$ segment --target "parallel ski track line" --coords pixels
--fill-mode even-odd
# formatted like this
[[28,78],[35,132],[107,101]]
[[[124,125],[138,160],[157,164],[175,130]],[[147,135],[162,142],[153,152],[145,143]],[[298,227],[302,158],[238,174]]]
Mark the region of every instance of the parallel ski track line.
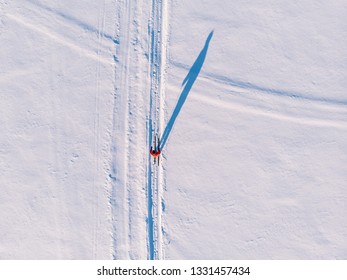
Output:
[[[314,101],[305,99],[295,98],[290,98],[286,96],[274,96],[265,94],[255,89],[248,89],[240,88],[236,86],[223,83],[218,80],[210,79],[202,75],[201,79],[209,83],[215,83],[215,87],[220,87],[222,92],[228,94],[225,98],[231,100],[221,102],[211,96],[200,94],[199,97],[192,96],[192,99],[198,100],[215,106],[240,112],[262,116],[273,119],[304,125],[319,127],[328,127],[345,130],[347,129],[347,107],[341,104],[326,102],[319,100]],[[295,109],[301,114],[291,114],[290,112]],[[283,108],[286,110],[279,110]]]
[[128,48],[127,77],[128,81],[126,91],[127,89],[127,117],[128,121],[127,138],[127,145],[126,150],[128,151],[127,156],[127,182],[126,189],[127,193],[128,215],[127,219],[128,229],[128,257],[131,259],[137,259],[139,249],[136,245],[138,218],[137,212],[135,204],[138,197],[137,181],[139,180],[138,176],[138,155],[143,153],[143,146],[137,144],[141,142],[139,135],[139,127],[144,125],[142,123],[140,113],[136,114],[139,104],[143,104],[143,100],[141,100],[141,88],[139,88],[140,72],[138,68],[140,64],[138,50],[138,29],[139,13],[141,10],[141,1],[135,0],[133,1],[129,1],[130,14],[128,32]]
[[98,21],[98,29],[97,36],[98,38],[97,55],[99,59],[97,63],[96,70],[96,87],[95,100],[94,133],[94,169],[95,167],[93,182],[93,189],[94,197],[96,201],[94,204],[94,219],[93,242],[93,258],[97,260],[98,246],[99,222],[99,189],[96,182],[100,175],[100,122],[99,109],[100,87],[101,65],[100,59],[101,53],[101,48],[102,42],[104,38],[105,20],[105,0],[104,0],[99,10]]
[[[284,90],[272,88],[267,88],[263,86],[254,84],[248,82],[235,80],[221,75],[215,74],[208,72],[202,70],[199,75],[199,79],[209,80],[218,84],[222,84],[230,87],[231,88],[237,89],[241,92],[257,92],[264,95],[278,97],[295,99],[298,101],[307,101],[321,104],[330,105],[342,106],[346,107],[347,103],[347,100],[343,100],[320,97],[305,96],[304,94],[297,92],[292,92]],[[178,68],[189,70],[190,68],[189,66],[179,62],[170,59],[170,64]]]
[[[117,132],[118,126],[118,117],[117,119],[119,109],[118,98],[117,98],[119,90],[118,82],[120,78],[117,69],[118,68],[116,63],[114,63],[114,91],[113,102],[112,121],[111,144],[111,162],[110,171],[111,187],[111,191],[109,201],[110,208],[111,214],[112,238],[112,248],[111,253],[113,259],[117,259],[117,249],[119,245],[119,241],[117,237],[117,228],[116,224],[118,212],[117,205],[117,200],[116,200],[118,193],[116,186],[117,182],[117,173],[116,162],[117,146],[115,143],[115,136]],[[115,35],[115,39],[118,43],[115,48],[114,61],[118,61],[118,58],[120,50],[119,41],[120,36],[121,14],[120,3],[118,0],[115,11],[116,15]]]
[[95,62],[100,62],[106,65],[112,64],[112,61],[104,57],[98,57],[93,51],[84,48],[80,46],[60,35],[47,28],[33,22],[32,21],[22,17],[21,15],[15,14],[6,14],[7,17],[29,29],[48,37],[54,41],[75,51],[80,55],[83,55],[88,58],[97,61]]
[[[129,85],[129,68],[131,57],[130,51],[131,24],[130,20],[132,11],[131,4],[132,1],[126,1],[127,16],[127,20],[126,37],[123,43],[126,45],[126,51],[124,68],[125,72],[121,72],[125,74],[122,78],[123,82],[120,84],[124,84],[124,90],[123,94],[126,95],[125,123],[126,124],[125,131],[125,136],[124,145],[125,151],[129,151],[130,126],[129,109],[130,99],[129,94],[130,90]],[[130,258],[129,253],[130,250],[129,245],[130,223],[130,210],[129,191],[130,187],[129,182],[129,166],[130,164],[129,153],[126,153],[126,160],[124,163],[124,177],[125,181],[123,198],[125,214],[124,213],[125,218],[123,219],[124,223],[123,226],[125,231],[123,236],[125,241],[125,250],[126,258],[129,259]]]
[[[115,66],[115,86],[113,116],[113,130],[112,135],[113,143],[111,153],[112,151],[112,192],[110,202],[112,209],[112,227],[113,249],[112,251],[113,259],[129,259],[129,196],[129,153],[127,153],[129,146],[129,129],[130,125],[129,114],[129,80],[130,46],[131,8],[130,1],[118,1],[116,9],[117,17],[116,36],[116,40],[121,41],[122,44],[118,43],[115,56],[116,61],[120,55],[120,61]],[[123,167],[123,172],[119,172],[116,165],[122,163]],[[119,131],[125,131],[123,136],[120,140]],[[124,223],[118,222],[118,219]],[[115,142],[117,138],[117,145]]]
[[[152,143],[154,134],[159,136],[162,130],[164,114],[163,111],[163,86],[162,71],[166,60],[162,58],[163,52],[163,48],[166,47],[163,43],[163,38],[166,39],[166,35],[163,35],[163,8],[166,7],[162,0],[153,0],[151,7],[151,16],[148,30],[149,42],[149,56],[150,90],[150,114],[148,130],[148,141],[150,146]],[[148,238],[148,259],[162,259],[162,237],[161,214],[162,186],[162,166],[157,164],[153,165],[153,160],[151,156],[149,156],[148,171],[148,185],[147,189],[148,209]]]
[[[99,132],[99,119],[98,121],[99,106],[98,102],[100,89],[100,85],[99,81],[100,77],[100,71],[99,60],[96,66],[96,87],[94,99],[94,106],[95,104],[94,113],[94,163],[93,186],[93,194],[97,204],[98,198],[98,192],[96,184],[97,176],[99,169],[98,152]],[[97,243],[97,221],[98,217],[97,210],[98,205],[93,204],[93,218],[94,222],[93,229],[93,242],[92,251],[93,259],[96,259]],[[98,39],[97,53],[98,59],[100,54],[100,49],[99,45],[100,43],[100,31],[99,31],[97,35]],[[98,21],[98,30],[100,30],[100,12],[99,8]]]
[[[244,113],[252,114],[265,117],[298,124],[320,127],[328,127],[345,130],[347,129],[347,124],[346,120],[347,112],[347,107],[343,102],[331,100],[327,100],[316,98],[307,98],[303,96],[293,96],[276,94],[262,89],[248,88],[238,85],[224,77],[220,77],[202,71],[198,79],[207,83],[213,83],[215,88],[221,88],[217,91],[226,95],[222,103],[216,96],[200,93],[199,96],[192,95],[190,98],[215,106]],[[170,63],[178,68],[187,69],[188,66],[172,61]],[[292,109],[298,110],[303,114],[289,114]],[[278,108],[284,108],[283,112]]]
[[[203,102],[207,104],[226,109],[235,111],[246,114],[251,114],[281,121],[316,127],[324,127],[338,129],[343,130],[347,130],[347,121],[340,120],[326,119],[322,119],[304,116],[291,115],[287,113],[278,112],[269,110],[265,110],[262,108],[258,108],[250,105],[240,104],[236,102],[225,101],[221,102],[212,97],[201,94],[200,93],[199,97],[195,96],[190,97],[194,100],[198,102]],[[347,117],[347,111],[346,114]]]

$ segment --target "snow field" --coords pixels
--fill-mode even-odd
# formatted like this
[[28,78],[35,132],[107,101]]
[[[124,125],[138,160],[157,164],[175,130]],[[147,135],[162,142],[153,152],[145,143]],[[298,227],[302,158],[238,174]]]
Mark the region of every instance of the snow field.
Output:
[[[0,258],[9,259],[346,259],[346,162],[347,119],[346,74],[346,6],[343,1],[233,1],[105,0],[76,2],[41,0],[18,1],[0,1],[0,84],[1,91],[0,182],[2,187],[0,225]],[[162,137],[162,152],[160,166],[154,165],[148,152],[155,133]]]

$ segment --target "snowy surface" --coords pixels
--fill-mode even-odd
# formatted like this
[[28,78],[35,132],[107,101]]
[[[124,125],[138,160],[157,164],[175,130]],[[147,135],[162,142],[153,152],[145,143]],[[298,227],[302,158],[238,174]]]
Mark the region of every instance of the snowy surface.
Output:
[[106,8],[100,3],[92,5],[87,10],[54,1],[43,2],[29,1],[10,1],[1,4],[1,46],[0,50],[1,68],[1,125],[2,131],[0,139],[1,189],[1,208],[0,223],[1,227],[0,256],[4,259],[57,259],[76,259],[109,258],[111,250],[110,246],[111,238],[109,232],[111,217],[104,168],[108,166],[110,138],[107,130],[111,125],[111,113],[108,107],[112,100],[114,68],[112,64],[113,41],[104,37],[106,32],[113,32],[114,16],[105,12]]
[[[347,5],[342,1],[197,1],[142,0],[120,1],[110,0],[84,1],[20,0],[12,1],[0,0],[0,126],[2,130],[0,137],[0,259],[323,259],[347,259],[347,253],[347,98],[346,94],[347,52]],[[148,153],[155,133],[162,137],[160,166],[154,165]]]
[[173,131],[166,149],[166,181],[164,227],[167,232],[165,258],[258,258],[263,259],[282,258],[347,258],[347,225],[344,217],[347,212],[346,198],[347,192],[346,146],[347,142],[346,54],[346,5],[312,1],[299,2],[283,1],[240,1],[237,5],[231,1],[206,1],[197,6],[189,1],[173,3],[169,21],[171,25],[166,95],[169,115],[180,91],[180,84],[203,45],[209,32],[215,30],[202,72],[190,93]]

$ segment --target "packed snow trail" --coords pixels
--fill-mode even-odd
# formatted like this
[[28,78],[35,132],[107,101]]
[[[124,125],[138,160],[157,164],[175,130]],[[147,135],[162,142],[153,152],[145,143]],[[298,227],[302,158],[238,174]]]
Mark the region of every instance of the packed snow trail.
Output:
[[112,255],[114,259],[143,259],[147,257],[146,219],[147,215],[146,199],[147,173],[146,165],[147,157],[144,148],[147,142],[145,125],[148,112],[144,106],[150,101],[146,90],[148,78],[148,63],[146,55],[147,49],[143,44],[147,39],[147,28],[141,28],[148,23],[149,8],[141,1],[118,1],[116,6],[115,49],[114,59],[115,63],[115,78],[113,118],[113,128],[111,136],[113,142],[111,151],[112,157],[110,171],[111,184],[110,207],[112,211],[112,236],[113,240]]
[[[148,35],[150,38],[149,45],[150,101],[149,121],[147,130],[148,136],[148,147],[152,145],[154,135],[159,135],[163,121],[163,107],[162,103],[164,98],[162,87],[162,72],[164,60],[166,44],[165,43],[167,31],[163,27],[163,16],[165,17],[166,5],[165,1],[153,0],[152,5],[151,17],[148,30]],[[163,170],[160,166],[160,162],[158,162],[159,165],[152,165],[153,160],[150,154],[148,157],[148,185],[147,189],[148,209],[148,259],[162,259],[162,246],[161,213],[162,187],[161,178]]]
[[162,169],[159,165],[153,166],[149,151],[155,132],[159,137],[164,116],[163,105],[164,101],[162,70],[165,66],[166,58],[163,51],[166,47],[166,30],[163,23],[163,18],[166,13],[166,2],[153,0],[149,6],[141,1],[119,1],[116,6],[115,49],[114,59],[115,63],[115,80],[113,117],[112,146],[111,153],[113,157],[111,161],[110,174],[111,185],[110,206],[112,210],[112,228],[113,245],[112,254],[114,259],[162,259],[161,238],[161,211],[160,207],[162,194]]

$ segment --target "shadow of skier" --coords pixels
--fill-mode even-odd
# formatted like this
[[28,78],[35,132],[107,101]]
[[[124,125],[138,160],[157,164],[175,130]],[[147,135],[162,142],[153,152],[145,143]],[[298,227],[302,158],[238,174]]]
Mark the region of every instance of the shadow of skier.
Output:
[[204,46],[196,60],[185,78],[182,83],[184,86],[183,90],[179,98],[175,108],[161,138],[160,150],[162,150],[166,143],[170,134],[176,119],[189,93],[195,81],[199,74],[205,59],[209,45],[211,39],[213,35],[213,31],[211,31],[207,38]]

